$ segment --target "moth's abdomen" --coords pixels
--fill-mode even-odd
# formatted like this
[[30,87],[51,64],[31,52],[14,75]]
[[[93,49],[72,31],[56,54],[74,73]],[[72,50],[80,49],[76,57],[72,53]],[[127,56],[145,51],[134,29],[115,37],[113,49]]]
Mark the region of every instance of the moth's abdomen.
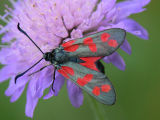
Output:
[[69,61],[77,63],[83,63],[86,62],[77,57],[71,57],[70,56]]

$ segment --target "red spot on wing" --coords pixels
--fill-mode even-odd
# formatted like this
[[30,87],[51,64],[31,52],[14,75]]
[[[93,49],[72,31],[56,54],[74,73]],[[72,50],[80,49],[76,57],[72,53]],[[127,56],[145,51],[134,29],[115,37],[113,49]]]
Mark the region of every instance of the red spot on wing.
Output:
[[71,67],[65,66],[60,67],[69,74],[73,76],[74,75],[74,71]]
[[92,38],[90,37],[86,38],[85,38],[83,42],[85,44],[83,45],[88,45],[88,46],[91,51],[92,52],[96,52],[97,50],[96,44],[94,43]]
[[91,43],[93,43],[93,39],[90,37],[86,38],[85,38],[83,42],[84,42],[85,45],[87,45]]
[[71,40],[70,41],[63,43],[61,46],[65,47],[64,48],[72,45],[76,40]]
[[81,65],[91,69],[94,70],[99,71],[96,66],[95,63],[97,60],[101,59],[101,57],[81,57],[80,59],[86,62],[82,63],[80,63]]
[[79,45],[75,44],[76,45],[72,45],[68,47],[65,47],[64,50],[68,52],[75,52],[79,47]]
[[68,52],[75,52],[79,47],[79,45],[77,44],[72,44],[76,42],[76,40],[71,40],[69,41],[64,43],[60,46],[64,47],[64,50]]
[[62,69],[59,69],[58,72],[60,73],[65,77],[69,79],[69,77],[67,73]]
[[95,96],[99,96],[100,94],[100,88],[97,86],[95,86],[92,91],[92,92]]
[[96,44],[94,43],[93,43],[89,45],[89,50],[90,48],[91,52],[96,52],[97,50]]
[[106,92],[106,93],[110,91],[111,90],[111,86],[107,84],[103,85],[101,87],[102,92]]
[[74,71],[71,67],[65,66],[61,66],[61,69],[58,70],[59,74],[60,73],[65,77],[69,79],[69,78],[68,74],[73,76],[74,75]]
[[101,36],[102,43],[103,42],[107,42],[109,37],[110,37],[110,34],[106,33],[102,33]]
[[118,45],[117,41],[115,40],[110,40],[108,43],[109,46],[116,48]]
[[89,83],[87,82],[90,82],[92,80],[93,76],[92,74],[87,74],[82,78],[78,78],[77,80],[77,84],[81,86],[83,86],[87,84]]

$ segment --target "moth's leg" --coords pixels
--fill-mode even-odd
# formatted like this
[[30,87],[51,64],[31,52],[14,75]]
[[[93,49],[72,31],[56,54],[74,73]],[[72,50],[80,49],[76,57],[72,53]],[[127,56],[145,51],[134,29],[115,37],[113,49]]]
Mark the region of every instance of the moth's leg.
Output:
[[53,92],[55,92],[54,87],[53,89],[55,78],[55,74],[57,69],[55,67],[53,75],[53,80],[51,86]]
[[53,64],[48,64],[50,65],[47,65],[34,72],[28,75],[29,76],[33,75],[34,74],[39,72],[45,68]]
[[53,64],[55,68],[54,71],[53,76],[53,80],[51,86],[53,92],[55,92],[54,87],[53,89],[55,78],[56,70],[61,68],[61,65],[57,62],[55,60]]

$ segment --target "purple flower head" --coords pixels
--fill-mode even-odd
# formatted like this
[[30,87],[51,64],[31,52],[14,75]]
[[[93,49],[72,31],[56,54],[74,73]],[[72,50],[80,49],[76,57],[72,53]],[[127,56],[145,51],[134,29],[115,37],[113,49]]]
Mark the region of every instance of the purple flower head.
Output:
[[[33,117],[33,113],[36,106],[38,102],[39,98],[43,97],[44,99],[48,99],[53,96],[57,96],[65,81],[64,77],[56,71],[56,77],[53,88],[56,91],[52,92],[52,84],[54,68],[53,66],[49,66],[41,71],[33,75],[29,76],[28,75],[38,70],[49,63],[43,60],[32,69],[26,74],[22,77],[19,78],[16,84],[14,83],[14,79],[17,74],[22,72],[31,66],[36,62],[42,57],[42,53],[29,41],[27,37],[20,33],[17,29],[17,23],[20,23],[22,27],[42,50],[43,52],[47,52],[57,47],[62,40],[67,41],[73,39],[82,37],[88,34],[97,32],[105,29],[114,28],[121,28],[126,30],[126,31],[143,39],[148,39],[148,34],[146,30],[140,25],[132,19],[128,18],[131,14],[139,13],[145,10],[143,7],[147,5],[151,0],[127,0],[122,2],[116,3],[116,0],[58,0],[21,0],[13,1],[15,0],[10,0],[13,6],[13,8],[6,7],[5,14],[1,18],[6,24],[6,26],[1,26],[0,34],[3,34],[2,40],[1,40],[3,44],[9,44],[6,46],[1,44],[0,59],[1,64],[5,65],[0,72],[0,83],[10,78],[9,88],[5,92],[6,96],[11,96],[10,102],[14,102],[20,97],[23,92],[25,87],[27,87],[27,99],[26,108],[25,112],[28,117]],[[82,90],[77,86],[69,80],[67,80],[67,84],[68,94],[70,100],[73,106],[78,107],[82,105],[83,101],[83,97]],[[123,59],[117,52],[103,59],[107,63],[111,63],[121,70],[125,70],[125,63]],[[121,47],[126,53],[131,54],[131,47],[126,39],[124,43]],[[49,88],[49,91],[47,95],[43,94],[44,90]],[[28,86],[25,85],[28,83]]]

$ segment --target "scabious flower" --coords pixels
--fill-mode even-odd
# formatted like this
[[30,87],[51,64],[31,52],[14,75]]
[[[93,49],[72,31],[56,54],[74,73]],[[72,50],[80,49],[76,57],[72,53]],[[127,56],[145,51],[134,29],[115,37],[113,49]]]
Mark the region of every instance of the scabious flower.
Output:
[[[100,31],[111,28],[121,28],[126,30],[126,31],[143,39],[148,39],[148,34],[146,30],[140,25],[132,19],[128,18],[131,14],[139,13],[145,10],[143,7],[147,5],[151,0],[128,0],[121,2],[116,3],[116,0],[37,0],[21,0],[13,1],[15,0],[10,0],[13,6],[13,8],[6,7],[5,14],[1,18],[6,24],[5,26],[1,26],[0,34],[4,34],[3,35],[1,42],[6,45],[1,45],[0,57],[0,61],[4,66],[0,72],[0,83],[10,78],[9,88],[5,91],[5,95],[11,97],[10,101],[14,102],[20,97],[23,92],[28,82],[27,91],[27,95],[26,108],[25,112],[28,117],[32,117],[35,108],[39,100],[43,95],[43,99],[47,99],[53,96],[57,96],[60,90],[64,83],[64,78],[56,71],[56,79],[53,88],[55,89],[54,93],[51,88],[53,77],[53,73],[54,67],[50,66],[39,72],[31,76],[27,75],[39,69],[44,65],[49,64],[45,61],[42,61],[32,69],[27,74],[20,78],[18,80],[16,84],[14,83],[14,79],[17,74],[22,72],[31,66],[42,57],[41,52],[22,34],[17,30],[17,23],[20,23],[22,27],[43,51],[47,52],[57,47],[62,40],[67,41],[73,39],[82,37],[88,34]],[[77,86],[69,80],[67,80],[67,86],[69,98],[73,106],[78,107],[83,104],[83,97],[82,90]],[[111,63],[121,70],[125,70],[125,63],[120,55],[116,52],[111,55],[102,59],[107,63]],[[131,47],[126,39],[124,43],[121,47],[126,53],[131,54]],[[47,95],[43,94],[44,90],[48,88],[50,89]]]

